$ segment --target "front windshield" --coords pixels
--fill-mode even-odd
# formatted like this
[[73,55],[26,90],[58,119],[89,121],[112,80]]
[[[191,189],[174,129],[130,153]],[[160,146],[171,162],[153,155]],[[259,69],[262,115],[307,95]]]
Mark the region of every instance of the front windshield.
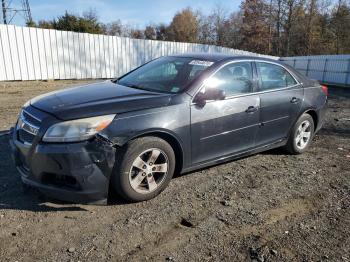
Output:
[[206,60],[201,60],[185,57],[163,57],[152,61],[139,68],[123,77],[118,80],[118,84],[151,91],[171,93],[178,93],[185,89],[189,83],[202,73],[206,69],[214,63]]

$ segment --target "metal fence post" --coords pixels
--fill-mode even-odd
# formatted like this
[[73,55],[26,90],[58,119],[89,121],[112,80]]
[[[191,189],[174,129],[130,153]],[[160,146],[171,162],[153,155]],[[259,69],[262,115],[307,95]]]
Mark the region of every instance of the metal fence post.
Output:
[[327,68],[327,64],[328,60],[327,57],[325,60],[323,72],[322,77],[322,82],[326,81],[325,80],[325,76]]
[[310,75],[309,74],[309,67],[310,59],[307,59],[307,65],[306,72],[306,76]]
[[346,74],[347,74],[346,77],[345,81],[345,85],[350,84],[350,57],[348,60],[348,66]]

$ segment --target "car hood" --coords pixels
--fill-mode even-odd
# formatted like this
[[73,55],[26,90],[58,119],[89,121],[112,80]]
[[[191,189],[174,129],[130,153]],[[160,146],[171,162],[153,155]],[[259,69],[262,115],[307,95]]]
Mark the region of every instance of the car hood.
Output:
[[171,100],[172,94],[168,94],[152,92],[128,87],[116,84],[111,81],[102,82],[66,89],[49,93],[36,97],[30,101],[31,105],[36,108],[51,114],[62,120],[66,120],[101,115],[127,112],[144,109],[165,106],[169,104]]

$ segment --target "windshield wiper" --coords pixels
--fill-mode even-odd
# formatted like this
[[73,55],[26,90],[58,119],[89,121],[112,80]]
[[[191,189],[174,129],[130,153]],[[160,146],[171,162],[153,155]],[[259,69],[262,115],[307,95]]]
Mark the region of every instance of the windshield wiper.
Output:
[[156,93],[166,93],[168,94],[172,92],[168,92],[160,90],[149,89],[135,84],[127,83],[121,82],[123,83],[119,83],[119,82],[118,80],[118,84],[123,85],[128,87],[137,89],[146,91]]
[[126,85],[128,87],[134,88],[136,89],[147,90],[142,87],[135,84],[131,84],[127,83],[128,84],[123,84]]
[[150,90],[138,85],[130,83],[121,82],[120,84],[118,80],[117,84],[123,85],[131,88],[142,90],[148,91],[152,92],[152,90]]

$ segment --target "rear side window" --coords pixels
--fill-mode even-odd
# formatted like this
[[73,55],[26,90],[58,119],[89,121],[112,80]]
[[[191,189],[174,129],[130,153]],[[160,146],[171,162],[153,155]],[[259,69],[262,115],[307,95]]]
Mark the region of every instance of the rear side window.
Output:
[[235,63],[232,63],[225,66],[215,73],[215,74],[205,81],[204,87],[212,88],[214,87],[220,89],[224,91],[227,97],[234,95],[248,93],[252,91],[253,85],[252,64],[249,62],[239,62]]
[[278,65],[268,63],[258,62],[257,63],[257,69],[260,76],[260,90],[264,91],[265,90],[271,90],[276,89],[283,88],[296,85],[297,83],[290,73],[285,69],[282,67]]

